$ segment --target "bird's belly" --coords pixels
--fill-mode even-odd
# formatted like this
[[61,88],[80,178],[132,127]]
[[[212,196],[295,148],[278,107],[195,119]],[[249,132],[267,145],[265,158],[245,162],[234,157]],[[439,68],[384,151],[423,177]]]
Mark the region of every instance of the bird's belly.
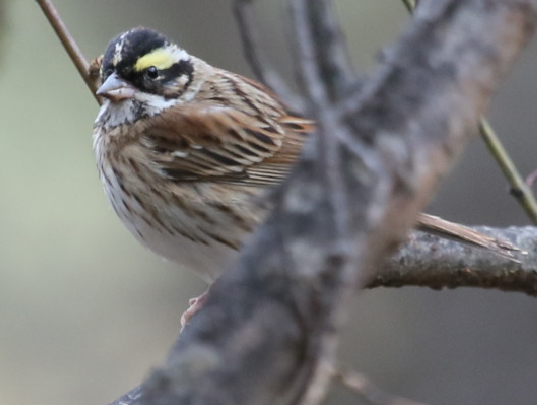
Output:
[[170,233],[148,225],[144,222],[135,217],[127,218],[120,216],[123,222],[140,243],[153,252],[166,259],[177,264],[181,267],[198,273],[207,283],[211,283],[225,271],[237,255],[237,251],[226,246],[208,242],[206,243],[195,241],[178,233]]
[[100,165],[100,172],[105,191],[116,212],[128,229],[144,246],[166,259],[198,273],[205,281],[212,282],[228,267],[245,240],[263,216],[264,211],[255,200],[260,190],[214,184],[187,183],[182,185],[165,185],[159,186],[157,182],[133,180],[133,174],[115,171],[105,165]]

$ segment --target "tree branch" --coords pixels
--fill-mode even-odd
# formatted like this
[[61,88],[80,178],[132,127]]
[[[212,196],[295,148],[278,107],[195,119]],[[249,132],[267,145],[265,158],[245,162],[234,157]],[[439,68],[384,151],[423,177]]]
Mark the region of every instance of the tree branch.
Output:
[[495,159],[511,187],[510,193],[519,203],[525,211],[533,224],[537,224],[537,202],[530,187],[525,182],[522,176],[502,143],[500,139],[486,119],[481,119],[479,125],[479,132],[489,151]]
[[[341,28],[337,22],[333,2],[322,0],[288,0],[288,8],[294,19],[293,23],[298,41],[294,42],[295,54],[301,56],[297,60],[297,71],[299,80],[303,85],[304,90],[309,94],[313,101],[317,102],[328,99],[334,101],[341,99],[352,88],[356,86],[358,82],[352,67]],[[320,92],[320,87],[324,87],[323,92]]]
[[253,10],[253,0],[234,0],[233,5],[234,15],[236,19],[245,57],[256,79],[268,87],[273,91],[289,106],[293,109],[299,111],[304,111],[304,100],[299,96],[291,91],[289,87],[281,77],[270,66],[261,52],[261,47],[258,33],[254,26],[255,20]]
[[69,31],[50,0],[36,0],[56,33],[62,45],[82,78],[87,85],[99,104],[102,102],[96,94],[97,89],[96,82],[89,74],[89,65]]
[[[367,284],[365,288],[416,286],[422,286],[436,289],[466,287],[476,287],[521,292],[537,297],[537,242],[537,227],[513,227],[505,229],[485,227],[480,226],[472,229],[512,242],[529,253],[520,257],[522,263],[518,264],[495,255],[468,247],[457,242],[429,234],[416,231],[411,234],[406,242],[390,260],[380,266],[373,279]],[[413,402],[381,392],[362,375],[331,368],[329,375],[351,389],[357,390],[372,403],[409,405]],[[109,405],[141,405],[142,387],[137,387]]]
[[525,250],[528,254],[516,256],[522,263],[517,263],[487,252],[469,248],[459,243],[421,232],[413,232],[404,245],[380,270],[372,282],[368,284],[368,288],[382,287],[424,286],[436,289],[444,288],[475,287],[521,292],[537,297],[537,227],[512,227],[504,229],[485,227],[474,227],[477,231],[510,241]]

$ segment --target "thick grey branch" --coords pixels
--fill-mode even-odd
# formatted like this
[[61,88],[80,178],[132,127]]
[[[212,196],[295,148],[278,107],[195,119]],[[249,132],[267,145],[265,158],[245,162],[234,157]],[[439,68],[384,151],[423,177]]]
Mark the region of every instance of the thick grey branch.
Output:
[[412,285],[436,288],[477,287],[522,292],[537,296],[537,227],[512,227],[503,229],[486,227],[473,227],[479,231],[506,240],[510,240],[514,245],[527,252],[525,255],[519,254],[515,256],[522,263],[517,263],[487,252],[471,248],[456,242],[419,232],[414,232],[399,252],[388,261],[379,271],[374,279],[367,287],[371,288],[380,286],[395,287]]
[[[319,373],[321,360],[332,358],[339,315],[347,296],[374,278],[382,260],[397,246],[415,220],[416,213],[425,205],[481,115],[493,90],[531,33],[535,19],[535,4],[529,0],[422,0],[410,28],[398,43],[380,70],[353,102],[355,106],[342,116],[329,101],[323,86],[311,92],[314,117],[319,123],[319,136],[312,137],[301,161],[275,197],[275,209],[244,251],[235,267],[215,283],[204,309],[195,316],[172,351],[167,365],[155,371],[142,386],[142,402],[147,405],[210,404],[295,404],[303,402],[315,404],[319,397],[311,393],[327,380]],[[315,76],[322,70],[317,58],[309,58],[300,66]],[[327,159],[317,160],[320,139],[332,149]],[[309,3],[295,0],[307,9],[302,18],[310,18]],[[336,178],[340,183],[328,189],[327,178]],[[334,190],[340,195],[335,199],[326,190]],[[340,202],[344,206],[341,214],[337,209]]]

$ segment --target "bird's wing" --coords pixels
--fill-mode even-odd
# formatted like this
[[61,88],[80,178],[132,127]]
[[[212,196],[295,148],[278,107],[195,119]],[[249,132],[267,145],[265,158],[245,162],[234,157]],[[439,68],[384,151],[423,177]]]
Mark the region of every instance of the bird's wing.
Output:
[[252,186],[277,184],[283,180],[300,153],[305,137],[305,133],[311,130],[313,122],[298,117],[284,116],[278,119],[249,115],[228,106],[212,105],[208,103],[190,103],[172,107],[162,114],[144,120],[141,141],[150,152],[150,159],[162,168],[163,172],[172,180],[178,182],[212,182]]

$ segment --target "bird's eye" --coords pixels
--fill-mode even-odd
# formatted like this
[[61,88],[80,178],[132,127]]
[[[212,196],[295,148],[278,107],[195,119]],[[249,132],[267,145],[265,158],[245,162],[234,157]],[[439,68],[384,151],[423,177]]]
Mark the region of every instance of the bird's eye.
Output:
[[146,75],[149,79],[154,80],[158,78],[159,76],[159,72],[158,68],[154,66],[151,66],[147,68],[145,72]]

